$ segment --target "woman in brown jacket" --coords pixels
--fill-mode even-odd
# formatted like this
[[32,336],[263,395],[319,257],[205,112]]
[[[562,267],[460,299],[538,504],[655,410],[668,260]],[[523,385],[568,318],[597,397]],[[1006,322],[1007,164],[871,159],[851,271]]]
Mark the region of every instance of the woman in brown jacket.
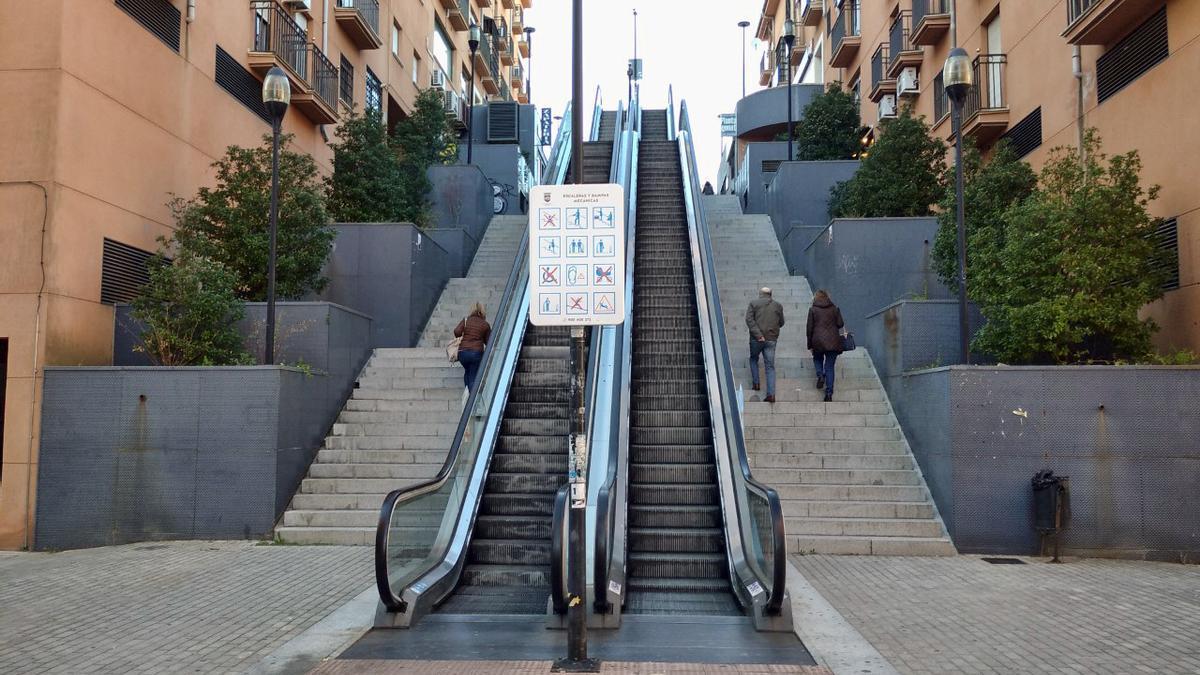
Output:
[[817,379],[817,389],[825,388],[824,401],[831,401],[834,387],[835,361],[842,351],[842,342],[840,331],[845,325],[839,308],[833,303],[825,290],[818,290],[814,295],[813,304],[808,313],[807,326],[807,345],[813,356]]
[[485,309],[481,303],[475,303],[472,308],[470,314],[460,322],[454,330],[454,336],[462,338],[458,353],[458,360],[464,368],[464,383],[469,392],[473,390],[479,366],[482,360],[484,350],[491,332],[491,326],[486,320]]

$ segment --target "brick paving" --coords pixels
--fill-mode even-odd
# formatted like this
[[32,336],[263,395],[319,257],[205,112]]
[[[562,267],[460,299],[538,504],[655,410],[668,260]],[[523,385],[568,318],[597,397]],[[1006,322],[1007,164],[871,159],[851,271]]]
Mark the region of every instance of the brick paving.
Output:
[[[459,675],[463,673],[486,673],[490,675],[538,675],[551,672],[552,661],[399,661],[340,660],[327,662],[313,671],[313,675]],[[730,674],[773,675],[777,674],[832,675],[832,671],[821,667],[774,665],[718,665],[710,664],[603,662],[600,673],[636,675],[682,674],[711,675]]]
[[976,556],[945,558],[908,558],[793,556],[792,560],[807,579],[899,672],[923,675],[937,673],[1200,673],[1200,566],[1107,560],[1074,560],[1058,566],[1027,558],[1027,565],[989,565]]
[[0,673],[229,673],[243,671],[372,584],[371,548],[360,547],[260,545],[256,542],[161,542],[63,552],[0,554]]

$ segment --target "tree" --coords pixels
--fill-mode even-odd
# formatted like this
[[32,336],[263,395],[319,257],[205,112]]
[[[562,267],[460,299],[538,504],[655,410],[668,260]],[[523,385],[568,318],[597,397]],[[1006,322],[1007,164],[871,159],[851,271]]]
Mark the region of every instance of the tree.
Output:
[[[266,297],[269,239],[269,209],[271,178],[271,137],[267,135],[262,146],[251,148],[230,146],[223,157],[215,162],[216,186],[201,188],[191,200],[176,199],[171,203],[176,219],[175,243],[180,249],[221,262],[236,275],[235,293],[246,301],[263,301]],[[324,207],[324,193],[315,163],[310,155],[290,151],[290,135],[281,140],[277,251],[277,295],[282,298],[298,298],[308,292],[323,288],[326,281],[320,273],[335,237]]]
[[[1018,158],[1006,141],[999,143],[988,164],[982,164],[980,153],[967,138],[964,149],[964,220],[967,242],[968,289],[971,295],[992,295],[1001,290],[981,286],[996,278],[987,272],[998,268],[1005,235],[1005,213],[1028,197],[1036,187],[1037,177],[1028,164]],[[939,205],[939,228],[933,248],[933,266],[942,281],[957,291],[957,236],[954,170],[951,165],[945,175],[946,191]]]
[[1008,363],[1067,363],[1142,359],[1150,353],[1154,322],[1138,319],[1139,308],[1162,295],[1162,278],[1156,271],[1156,222],[1147,211],[1148,203],[1157,197],[1158,186],[1143,187],[1140,182],[1141,161],[1136,150],[1109,158],[1101,153],[1101,142],[1094,129],[1085,134],[1082,161],[1076,148],[1056,147],[1040,173],[1038,189],[1006,211],[1000,240],[990,243],[997,249],[995,265],[970,267],[970,288],[988,322],[974,341],[975,348]]
[[368,109],[364,115],[353,113],[337,128],[337,142],[331,145],[334,152],[333,173],[325,179],[328,211],[334,222],[397,222],[406,210],[406,193],[403,188],[404,181],[403,168],[395,150],[390,146],[388,133],[379,113]]
[[854,158],[860,149],[861,127],[859,107],[852,94],[842,89],[839,83],[831,83],[823,93],[815,97],[805,106],[801,118],[795,128],[795,138],[797,142],[796,157],[800,161],[845,160]]
[[132,317],[144,325],[136,351],[144,353],[157,365],[171,366],[248,364],[254,362],[242,347],[242,339],[234,324],[243,317],[244,307],[233,290],[237,279],[233,271],[217,261],[180,249],[174,260],[168,262],[161,254],[148,263],[149,281],[133,304]]
[[859,169],[853,178],[835,185],[831,191],[830,212],[833,217],[906,217],[931,215],[931,206],[943,197],[946,145],[942,140],[931,136],[923,117],[915,117],[906,105],[896,117],[882,121],[878,138],[865,154]]
[[397,122],[392,133],[392,145],[399,155],[402,169],[400,187],[404,197],[404,206],[397,219],[426,227],[429,221],[428,195],[431,185],[427,175],[427,169],[434,164],[453,163],[457,157],[457,146],[443,107],[443,99],[439,90],[427,89],[417,96],[413,114]]

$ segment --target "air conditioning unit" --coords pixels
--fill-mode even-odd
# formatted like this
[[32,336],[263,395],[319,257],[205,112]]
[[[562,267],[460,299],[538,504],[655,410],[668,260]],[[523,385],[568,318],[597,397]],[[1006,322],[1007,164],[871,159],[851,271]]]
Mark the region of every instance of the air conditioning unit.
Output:
[[896,100],[896,96],[891,94],[883,95],[879,102],[878,115],[878,119],[892,118],[896,117],[897,113]]
[[437,89],[446,89],[446,76],[442,71],[438,70],[431,71],[431,87]]
[[460,96],[455,92],[451,90],[446,90],[442,92],[443,98],[443,109],[446,115],[456,127],[461,128],[465,126],[463,118],[463,108]]
[[311,0],[284,0],[283,4],[288,7],[307,12],[311,10]]
[[907,67],[902,69],[897,80],[897,94],[902,96],[909,95],[919,95],[919,89],[918,69],[915,67]]

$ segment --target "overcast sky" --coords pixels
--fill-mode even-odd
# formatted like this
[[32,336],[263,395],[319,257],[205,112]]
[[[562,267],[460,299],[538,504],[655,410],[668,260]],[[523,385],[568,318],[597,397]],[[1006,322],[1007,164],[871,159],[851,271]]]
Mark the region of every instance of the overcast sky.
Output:
[[[718,114],[732,113],[741,94],[742,30],[736,25],[742,19],[755,23],[761,8],[761,0],[584,0],[584,89],[585,125],[590,115],[595,88],[601,86],[606,109],[614,109],[627,92],[626,67],[633,54],[633,9],[638,9],[638,56],[645,63],[641,90],[643,109],[666,107],[668,85],[673,85],[676,104],[686,98],[694,131],[701,182],[716,181],[721,144]],[[532,101],[540,107],[551,107],[558,116],[571,95],[571,0],[536,0],[526,15],[526,24],[536,28],[532,44]],[[757,90],[757,60],[752,26],[747,31],[747,93]]]

